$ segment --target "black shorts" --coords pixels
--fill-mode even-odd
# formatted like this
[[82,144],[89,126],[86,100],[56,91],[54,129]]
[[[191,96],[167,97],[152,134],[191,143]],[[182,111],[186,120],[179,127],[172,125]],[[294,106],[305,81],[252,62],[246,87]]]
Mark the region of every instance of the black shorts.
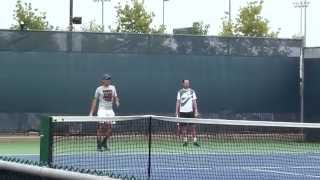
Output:
[[179,117],[184,118],[195,118],[194,112],[180,112],[179,115]]
[[98,129],[101,130],[107,130],[111,128],[112,128],[112,122],[98,122],[97,125]]
[[[180,112],[179,115],[179,117],[184,118],[195,118],[194,112],[190,112],[186,113],[184,112]],[[184,126],[188,125],[189,126],[194,124],[190,123],[180,123],[179,122],[180,126]]]

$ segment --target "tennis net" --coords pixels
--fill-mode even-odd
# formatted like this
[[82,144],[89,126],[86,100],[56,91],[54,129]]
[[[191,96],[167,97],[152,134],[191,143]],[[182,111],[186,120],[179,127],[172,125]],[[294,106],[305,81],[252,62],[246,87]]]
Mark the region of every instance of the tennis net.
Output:
[[98,176],[99,173],[96,171],[91,171],[87,169],[72,168],[68,167],[54,168],[50,168],[45,164],[40,163],[35,161],[25,160],[20,159],[12,157],[4,157],[0,156],[0,179],[3,180],[60,180],[58,179],[65,180],[80,180],[78,179],[85,180],[117,180],[119,179],[112,178],[105,176]]
[[237,120],[182,118],[146,115],[144,116],[121,116],[110,118],[103,118],[79,116],[58,116],[50,117],[42,127],[46,133],[42,133],[41,143],[42,147],[41,158],[52,165],[66,165],[81,168],[98,170],[111,174],[120,174],[124,177],[130,177],[134,179],[259,179],[309,179],[320,178],[320,142],[310,142],[305,139],[305,129],[320,130],[320,123],[303,123],[281,122]]

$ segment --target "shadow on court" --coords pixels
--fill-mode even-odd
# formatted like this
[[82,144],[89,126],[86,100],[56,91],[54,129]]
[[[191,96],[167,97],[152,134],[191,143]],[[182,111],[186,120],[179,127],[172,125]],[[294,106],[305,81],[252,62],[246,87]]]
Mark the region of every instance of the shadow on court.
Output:
[[[291,180],[310,179],[320,179],[320,154],[293,154],[281,154],[251,155],[241,154],[237,155],[219,154],[180,155],[176,154],[156,155],[151,155],[151,179],[159,180],[162,179],[185,179],[189,180],[208,179],[219,179],[226,180],[239,179],[243,180],[252,179],[266,180],[273,179],[286,179]],[[124,175],[133,176],[139,179],[148,179],[148,156],[144,154],[133,155],[119,154],[108,154],[108,152],[95,153],[84,155],[62,155],[53,159],[57,164],[62,163],[75,166],[81,168],[88,168],[97,169]],[[39,156],[31,155],[17,156],[16,157],[35,161],[39,159]]]

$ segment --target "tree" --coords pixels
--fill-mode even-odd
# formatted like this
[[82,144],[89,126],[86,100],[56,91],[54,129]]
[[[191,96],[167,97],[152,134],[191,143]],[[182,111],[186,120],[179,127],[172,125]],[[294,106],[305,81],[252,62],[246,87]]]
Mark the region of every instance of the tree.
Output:
[[46,13],[44,12],[39,12],[37,8],[33,9],[31,3],[22,3],[21,0],[17,0],[16,7],[14,11],[14,19],[16,22],[16,24],[12,25],[11,29],[21,29],[21,25],[23,25],[23,29],[28,30],[51,30],[55,27],[49,25],[48,21],[46,21]]
[[222,18],[222,32],[219,33],[220,36],[234,36],[234,24],[231,22],[230,22],[228,17],[226,16]]
[[206,35],[208,34],[208,30],[210,26],[209,24],[205,24],[201,21],[197,22],[193,22],[191,32],[191,34],[196,35]]
[[117,26],[113,31],[120,32],[126,32],[145,33],[149,33],[153,32],[154,29],[150,28],[153,21],[153,17],[155,16],[153,12],[147,12],[145,8],[144,7],[144,1],[134,0],[130,0],[131,4],[127,3],[123,6],[119,3],[117,7],[116,5],[117,13],[116,18],[117,18],[116,22]]
[[241,7],[239,11],[239,15],[236,19],[235,23],[231,22],[228,21],[226,17],[223,18],[222,25],[222,31],[219,35],[233,36],[231,35],[240,36],[261,37],[277,37],[279,33],[280,32],[275,32],[271,31],[269,26],[268,25],[269,21],[260,15],[262,10],[263,4],[263,0],[258,1],[248,2],[246,6],[245,7]]
[[166,26],[164,25],[160,25],[159,28],[155,27],[151,30],[151,33],[156,34],[164,34],[166,30]]
[[103,25],[100,25],[95,22],[95,20],[90,21],[88,22],[90,23],[82,25],[81,27],[81,31],[88,32],[104,32],[104,28]]

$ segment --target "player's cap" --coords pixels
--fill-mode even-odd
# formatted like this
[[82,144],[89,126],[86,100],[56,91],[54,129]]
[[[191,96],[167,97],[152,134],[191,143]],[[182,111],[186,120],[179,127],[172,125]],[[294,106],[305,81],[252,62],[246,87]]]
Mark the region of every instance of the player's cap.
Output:
[[102,80],[110,80],[111,78],[112,77],[108,74],[104,74],[102,78]]

